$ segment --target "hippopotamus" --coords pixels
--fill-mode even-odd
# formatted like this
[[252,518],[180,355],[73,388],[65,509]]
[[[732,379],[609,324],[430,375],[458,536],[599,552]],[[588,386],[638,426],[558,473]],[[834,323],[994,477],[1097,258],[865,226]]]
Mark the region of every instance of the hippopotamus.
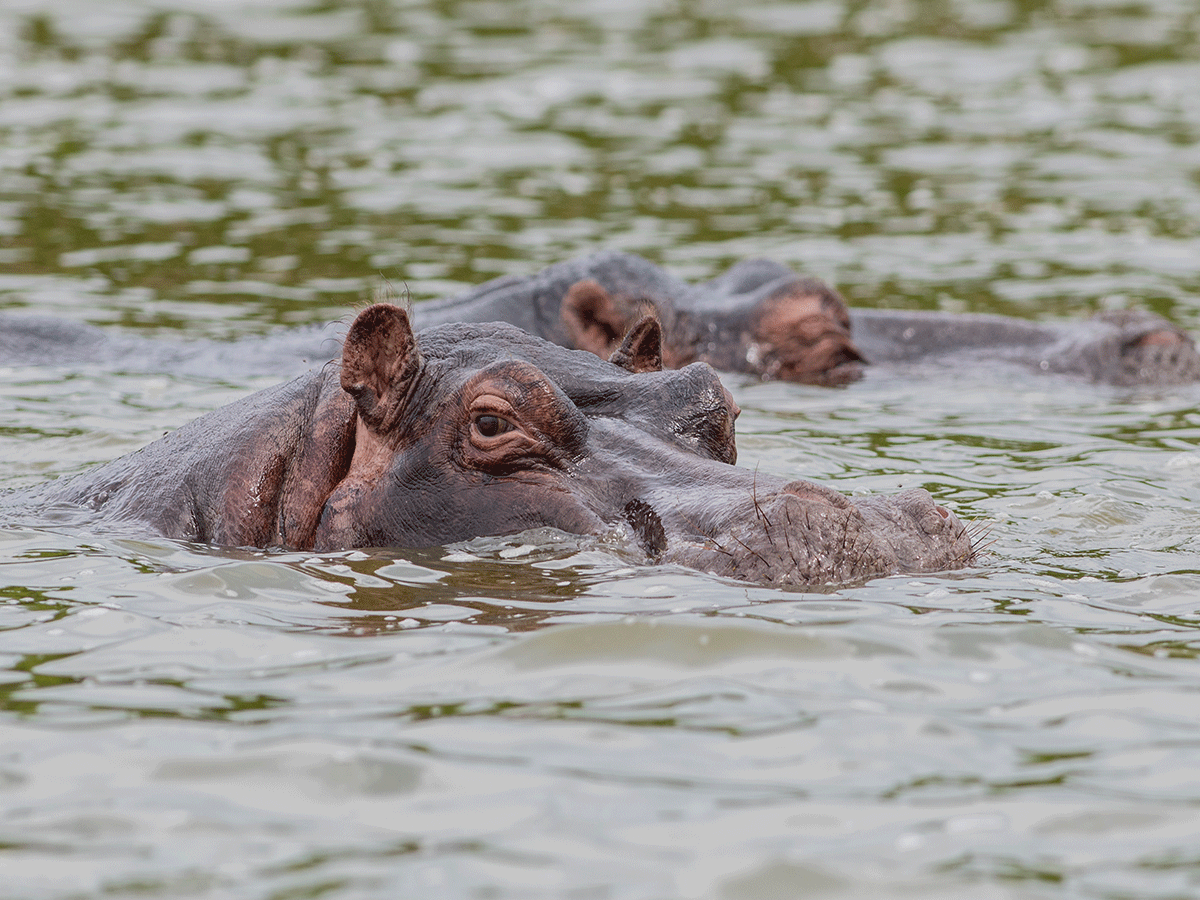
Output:
[[0,495],[3,519],[35,516],[58,525],[145,532],[223,546],[325,551],[433,546],[542,527],[619,539],[648,562],[676,564],[751,582],[804,585],[847,582],[890,573],[940,571],[968,565],[974,557],[971,534],[959,519],[921,490],[855,499],[813,482],[776,477],[736,466],[735,420],[740,410],[711,367],[703,361],[664,371],[660,323],[650,315],[639,320],[606,361],[586,351],[568,350],[506,324],[457,323],[413,331],[406,309],[382,302],[363,309],[347,331],[339,360],[204,416],[134,453],[70,478]]
[[[607,358],[640,317],[653,312],[663,327],[663,362],[669,369],[703,361],[718,369],[763,378],[822,385],[844,385],[861,378],[869,365],[879,369],[910,367],[915,363],[966,366],[990,362],[1118,385],[1169,385],[1200,381],[1200,357],[1190,336],[1160,316],[1141,311],[1107,312],[1081,322],[1037,323],[1005,316],[848,308],[840,295],[824,283],[767,260],[746,260],[706,283],[688,284],[638,255],[605,251],[555,264],[531,275],[500,277],[452,298],[414,304],[410,312],[415,329],[457,322],[507,322],[557,344]],[[110,363],[131,368],[201,374],[220,372],[234,378],[261,374],[286,375],[335,356],[345,325],[279,331],[266,336],[218,344],[153,341],[53,319],[0,315],[0,363]]]
[[664,325],[664,362],[673,368],[704,360],[717,369],[771,379],[822,385],[842,385],[861,378],[867,365],[892,366],[935,360],[964,364],[985,359],[1117,385],[1190,383],[1200,380],[1200,355],[1189,335],[1162,317],[1143,311],[1104,312],[1084,322],[1040,323],[996,315],[848,308],[841,295],[818,279],[801,276],[779,263],[756,258],[738,263],[715,279],[690,286],[639,255],[616,251],[606,251],[549,266],[534,275],[498,278],[450,299],[416,304],[415,321],[422,325],[453,321],[506,320],[562,345],[606,356],[638,317],[652,311]]
[[722,371],[745,372],[768,378],[819,384],[843,384],[861,377],[864,357],[851,339],[852,325],[846,305],[837,292],[815,278],[803,277],[780,265],[757,260],[740,263],[715,280],[692,286],[638,255],[616,251],[606,251],[552,265],[532,275],[500,277],[450,299],[415,304],[413,321],[422,326],[453,321],[507,321],[555,343],[607,357],[638,318],[650,312],[662,322],[664,365],[675,369],[701,360]]

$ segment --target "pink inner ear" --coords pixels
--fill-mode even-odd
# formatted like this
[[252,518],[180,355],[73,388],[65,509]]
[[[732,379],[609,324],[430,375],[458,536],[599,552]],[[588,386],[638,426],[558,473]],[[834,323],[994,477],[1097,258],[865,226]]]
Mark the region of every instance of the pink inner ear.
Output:
[[612,298],[608,293],[598,282],[589,279],[577,282],[570,287],[564,299],[564,308],[569,309],[583,320],[608,319],[604,311],[612,307]]
[[606,358],[627,329],[630,317],[617,301],[600,285],[591,279],[573,283],[560,305],[560,317],[572,346]]
[[649,315],[642,318],[629,330],[619,348],[610,356],[609,361],[635,373],[661,371],[663,367],[662,329],[656,317]]
[[376,304],[361,312],[352,325],[343,345],[341,387],[355,399],[359,414],[367,425],[378,431],[384,430],[398,418],[411,383],[419,371],[421,360],[406,312],[393,304]]

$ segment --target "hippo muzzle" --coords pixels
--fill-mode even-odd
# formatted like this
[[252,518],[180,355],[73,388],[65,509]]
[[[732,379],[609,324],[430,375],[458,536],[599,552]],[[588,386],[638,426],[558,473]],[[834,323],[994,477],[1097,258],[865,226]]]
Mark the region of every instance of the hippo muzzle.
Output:
[[759,473],[752,484],[741,484],[742,498],[728,497],[721,506],[723,515],[711,516],[706,524],[699,514],[682,516],[693,528],[684,527],[678,535],[666,534],[666,545],[659,559],[746,581],[785,585],[807,586],[853,582],[886,574],[944,571],[970,565],[975,554],[971,536],[966,526],[922,489],[911,489],[891,497],[851,498],[810,482],[796,481],[776,486]]

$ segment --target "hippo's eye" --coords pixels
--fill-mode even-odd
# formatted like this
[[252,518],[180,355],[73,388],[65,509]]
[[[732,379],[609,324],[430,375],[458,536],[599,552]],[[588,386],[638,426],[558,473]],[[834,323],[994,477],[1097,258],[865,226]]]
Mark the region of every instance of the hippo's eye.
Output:
[[499,416],[488,414],[480,414],[474,418],[474,424],[478,432],[485,438],[492,438],[509,431],[514,427],[509,421]]

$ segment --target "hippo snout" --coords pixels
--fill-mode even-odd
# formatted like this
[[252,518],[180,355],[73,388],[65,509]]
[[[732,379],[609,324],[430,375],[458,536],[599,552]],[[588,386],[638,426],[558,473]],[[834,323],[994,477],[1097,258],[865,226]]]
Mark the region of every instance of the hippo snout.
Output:
[[910,490],[891,497],[851,498],[824,486],[800,480],[767,489],[757,483],[751,508],[734,511],[718,526],[702,529],[702,537],[669,540],[661,561],[679,563],[744,580],[778,584],[808,585],[851,582],[889,573],[941,571],[970,563],[974,555],[968,531],[952,512],[936,504],[925,490]]
[[922,489],[909,489],[893,496],[864,498],[856,504],[877,540],[888,547],[897,560],[898,570],[914,572],[944,570],[968,564],[974,559],[974,549],[966,527],[950,510],[936,503],[928,492]]

